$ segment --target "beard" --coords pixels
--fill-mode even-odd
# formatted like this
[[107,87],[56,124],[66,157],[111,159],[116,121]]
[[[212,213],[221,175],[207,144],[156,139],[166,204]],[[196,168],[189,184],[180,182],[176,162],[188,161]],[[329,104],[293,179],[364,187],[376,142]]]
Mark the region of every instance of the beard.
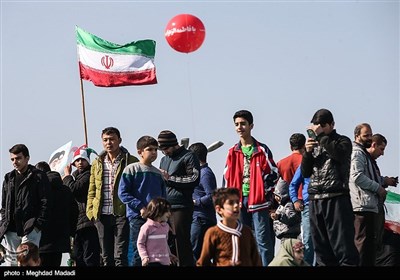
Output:
[[363,146],[366,148],[370,148],[372,144],[372,140],[370,141],[365,141],[363,142]]

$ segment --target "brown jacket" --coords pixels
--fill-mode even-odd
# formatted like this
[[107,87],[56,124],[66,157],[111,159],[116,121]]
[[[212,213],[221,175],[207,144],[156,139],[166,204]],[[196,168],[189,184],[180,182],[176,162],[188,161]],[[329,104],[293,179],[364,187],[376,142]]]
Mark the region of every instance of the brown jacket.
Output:
[[[232,246],[232,234],[224,231],[217,226],[213,226],[207,230],[204,239],[201,255],[196,264],[198,266],[232,266],[232,255],[233,251]],[[255,239],[251,230],[248,226],[243,225],[241,233],[242,234],[239,238],[239,253],[237,266],[262,266],[262,264]]]

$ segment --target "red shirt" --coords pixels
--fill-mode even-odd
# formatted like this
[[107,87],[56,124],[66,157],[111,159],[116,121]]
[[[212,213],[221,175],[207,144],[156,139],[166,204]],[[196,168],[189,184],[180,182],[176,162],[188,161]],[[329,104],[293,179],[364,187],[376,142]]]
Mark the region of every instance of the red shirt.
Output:
[[292,180],[295,173],[302,160],[302,156],[299,152],[295,152],[290,155],[282,159],[277,163],[278,171],[281,177],[282,177],[289,185]]

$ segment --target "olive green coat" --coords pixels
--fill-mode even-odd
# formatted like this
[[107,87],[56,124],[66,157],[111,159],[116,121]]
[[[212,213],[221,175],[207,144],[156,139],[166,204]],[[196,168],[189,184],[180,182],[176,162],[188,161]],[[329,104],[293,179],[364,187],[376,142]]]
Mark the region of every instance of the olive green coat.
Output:
[[[101,213],[101,209],[103,201],[103,194],[102,190],[103,180],[103,163],[106,153],[103,151],[92,163],[87,203],[86,214],[90,221],[93,218],[98,219]],[[118,192],[119,182],[125,166],[138,161],[136,157],[129,154],[129,153],[125,148],[121,146],[121,151],[124,155],[117,169],[115,181],[114,185],[113,198],[113,214],[115,215],[126,216],[126,206],[120,200],[118,196]]]

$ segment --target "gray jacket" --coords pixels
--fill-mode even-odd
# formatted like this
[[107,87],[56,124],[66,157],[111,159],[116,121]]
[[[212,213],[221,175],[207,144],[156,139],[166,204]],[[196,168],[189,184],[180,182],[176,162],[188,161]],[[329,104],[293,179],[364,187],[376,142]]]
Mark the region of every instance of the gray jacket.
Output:
[[280,178],[275,188],[274,194],[281,198],[280,204],[276,210],[275,213],[279,215],[277,220],[273,220],[273,227],[275,234],[278,239],[287,238],[296,238],[300,235],[301,231],[301,213],[295,210],[292,202],[289,196],[289,187],[286,181]]
[[377,192],[380,186],[379,178],[375,175],[373,165],[370,157],[368,153],[360,144],[353,142],[353,148],[351,158],[351,163],[349,184],[351,200],[354,212],[371,212],[378,213],[378,196]]

